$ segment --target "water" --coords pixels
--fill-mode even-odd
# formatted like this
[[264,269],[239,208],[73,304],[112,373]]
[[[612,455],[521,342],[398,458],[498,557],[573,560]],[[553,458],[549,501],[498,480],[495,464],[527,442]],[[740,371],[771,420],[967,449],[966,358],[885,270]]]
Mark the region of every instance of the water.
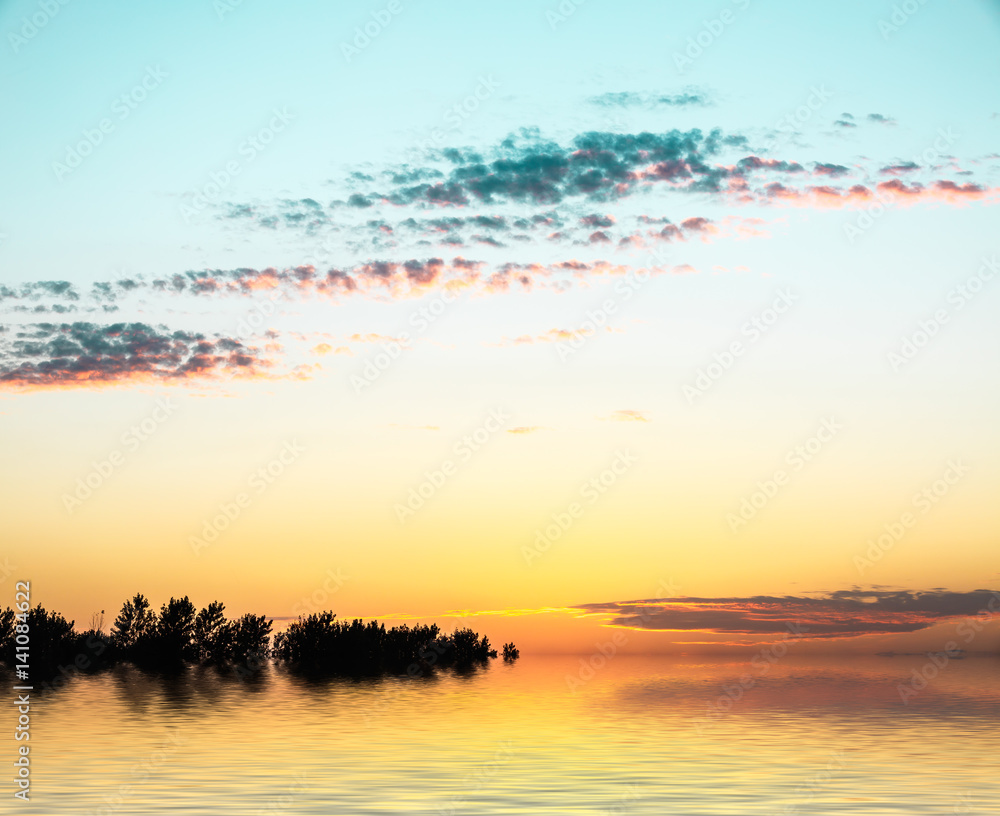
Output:
[[[494,661],[490,668],[467,676],[443,674],[436,678],[308,682],[271,667],[246,681],[195,668],[180,678],[151,677],[126,667],[102,676],[71,679],[64,688],[36,697],[32,714],[32,801],[27,805],[4,795],[0,811],[33,814],[325,814],[721,814],[920,814],[993,813],[1000,798],[999,752],[1000,660],[986,657],[952,661],[904,705],[897,687],[927,665],[927,657],[809,660],[786,658],[763,674],[759,666],[716,659],[618,657],[588,674],[575,657],[523,658],[513,667]],[[4,729],[13,732],[12,706],[4,706]]]

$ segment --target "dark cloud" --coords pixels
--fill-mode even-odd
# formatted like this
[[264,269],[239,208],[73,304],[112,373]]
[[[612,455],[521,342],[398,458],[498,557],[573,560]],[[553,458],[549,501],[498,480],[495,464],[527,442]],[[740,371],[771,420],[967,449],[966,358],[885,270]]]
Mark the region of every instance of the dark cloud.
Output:
[[918,171],[921,167],[913,161],[906,161],[880,168],[879,173],[889,175],[899,175]]
[[868,121],[886,125],[895,125],[897,120],[879,113],[871,113],[866,116]]
[[229,337],[181,331],[170,332],[165,326],[153,326],[141,323],[120,323],[109,325],[77,322],[73,323],[39,323],[18,327],[0,337],[0,383],[18,386],[56,386],[86,383],[104,383],[137,379],[170,380],[211,377],[221,375],[255,375],[272,364],[261,355],[260,350]]
[[347,203],[348,206],[356,208],[367,208],[373,206],[373,201],[369,198],[358,193],[354,193],[348,198]]
[[800,164],[796,162],[790,162],[781,160],[765,159],[755,156],[749,156],[740,160],[737,164],[737,169],[741,174],[748,171],[761,170],[770,170],[778,172],[795,173],[804,172],[804,167]]
[[589,132],[578,135],[567,145],[541,140],[536,131],[526,130],[501,142],[493,151],[493,158],[489,161],[470,151],[443,151],[439,153],[453,165],[444,178],[434,183],[398,185],[387,191],[369,194],[365,199],[382,198],[396,205],[417,204],[452,205],[511,202],[547,205],[561,202],[567,198],[582,197],[594,200],[609,200],[626,195],[640,183],[661,180],[685,180],[684,189],[708,191],[717,189],[726,172],[724,168],[707,164],[723,147],[744,145],[746,140],[739,136],[724,136],[719,129],[705,134],[699,130],[628,134]]
[[588,604],[575,607],[588,613],[603,613],[611,616],[610,625],[650,629],[764,636],[786,633],[792,623],[804,630],[806,638],[839,638],[914,632],[955,619],[1000,612],[1000,593],[984,589],[970,592],[869,590],[854,589],[827,593],[817,597],[769,596],[709,598],[687,597]]
[[80,297],[79,293],[69,281],[36,281],[20,285],[17,289],[4,285],[0,285],[0,302],[12,300],[25,300],[36,301],[44,297],[55,298],[66,300],[78,301]]
[[501,248],[507,246],[492,236],[477,234],[473,234],[469,239],[471,242],[483,245],[490,246],[497,248]]
[[814,163],[814,173],[817,175],[824,175],[834,178],[838,178],[848,174],[851,171],[845,166],[836,164],[824,163]]

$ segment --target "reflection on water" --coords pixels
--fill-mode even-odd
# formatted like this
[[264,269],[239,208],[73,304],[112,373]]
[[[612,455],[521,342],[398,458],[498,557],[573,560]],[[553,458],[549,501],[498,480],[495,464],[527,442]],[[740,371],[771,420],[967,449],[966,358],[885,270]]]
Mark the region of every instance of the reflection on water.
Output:
[[[245,680],[198,668],[176,677],[152,677],[125,666],[96,677],[74,679],[61,689],[35,697],[32,724],[32,802],[15,806],[9,794],[0,808],[31,814],[380,814],[384,813],[775,814],[939,814],[995,812],[1000,790],[995,764],[1000,747],[1000,660],[985,657],[951,661],[933,673],[925,656],[826,661],[789,658],[769,667],[715,660],[616,657],[592,668],[571,657],[525,658],[512,666],[499,663],[467,675],[442,674],[431,679],[306,680],[269,667]],[[12,705],[4,712],[6,733],[13,733]]]

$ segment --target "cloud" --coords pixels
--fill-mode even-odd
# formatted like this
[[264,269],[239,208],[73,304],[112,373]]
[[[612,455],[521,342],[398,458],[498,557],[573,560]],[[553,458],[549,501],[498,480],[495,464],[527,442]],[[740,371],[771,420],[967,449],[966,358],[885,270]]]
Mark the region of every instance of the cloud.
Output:
[[770,233],[761,228],[767,223],[760,218],[745,218],[737,216],[727,216],[720,222],[700,216],[686,218],[678,224],[671,223],[668,218],[639,215],[638,219],[639,223],[660,228],[636,232],[626,235],[618,240],[619,249],[634,250],[648,248],[651,243],[660,242],[670,243],[695,237],[706,243],[724,238],[732,238],[741,239],[770,237]]
[[891,195],[897,204],[931,202],[959,205],[978,200],[994,204],[1000,194],[1000,188],[990,188],[971,182],[959,184],[949,180],[936,180],[927,185],[916,183],[908,185],[896,178],[887,181],[878,182],[871,188],[857,183],[848,188],[839,188],[831,185],[809,186],[799,189],[776,182],[764,186],[761,198],[772,203],[808,208],[845,207],[873,202],[876,192]]
[[817,175],[823,175],[835,178],[838,178],[848,174],[851,171],[845,166],[836,164],[824,163],[814,163],[814,173]]
[[615,225],[616,221],[614,215],[591,214],[580,218],[580,224],[587,228],[608,228]]
[[576,607],[582,612],[611,616],[607,625],[681,632],[707,632],[758,637],[784,634],[793,623],[804,632],[803,637],[815,639],[850,638],[868,635],[884,635],[919,631],[943,622],[1000,611],[1000,593],[984,589],[970,592],[869,590],[854,589],[827,593],[817,596],[770,596],[706,598],[687,597],[587,604]]
[[515,435],[524,435],[533,433],[543,429],[543,426],[520,426],[507,430],[507,433]]
[[583,332],[579,330],[557,329],[551,329],[539,335],[522,335],[512,338],[505,337],[501,342],[492,345],[505,346],[510,346],[533,345],[541,343],[563,342],[585,337]]
[[600,417],[599,419],[610,421],[631,422],[641,422],[645,423],[650,421],[644,412],[635,410],[625,409],[613,411],[609,416]]
[[880,174],[897,176],[902,174],[914,172],[920,169],[920,166],[910,160],[892,165],[885,166],[879,169]]
[[[383,264],[390,249],[396,257],[441,252],[454,252],[456,247],[484,247],[486,252],[519,244],[567,243],[588,248],[613,244],[632,249],[647,247],[654,236],[619,234],[613,229],[623,218],[621,203],[630,196],[645,194],[674,195],[704,194],[715,204],[745,205],[771,203],[817,208],[854,206],[870,198],[872,183],[839,186],[838,181],[852,175],[870,179],[909,172],[908,163],[847,165],[831,160],[796,161],[793,157],[747,155],[748,140],[737,132],[698,129],[624,133],[589,131],[558,141],[543,138],[538,129],[527,128],[479,149],[451,148],[424,151],[420,164],[411,163],[351,178],[349,186],[366,186],[324,206],[316,198],[280,199],[270,206],[228,205],[230,217],[251,218],[258,225],[312,231],[324,226],[344,231],[343,243],[355,257],[373,256]],[[915,199],[959,204],[976,197],[975,183],[948,188],[949,178],[927,181],[928,191]],[[845,111],[836,124],[854,128],[861,122],[892,123],[890,116],[872,114],[858,118]],[[621,94],[604,97],[604,104],[630,104],[642,95]],[[677,227],[665,223],[656,239],[670,241],[682,237]],[[358,283],[365,271],[342,270]],[[825,183],[809,185],[817,177]],[[375,208],[380,218],[369,218]]]
[[588,98],[590,103],[598,106],[619,108],[632,107],[654,108],[659,106],[674,107],[707,106],[710,102],[710,98],[706,92],[694,89],[690,89],[678,94],[667,94],[628,92],[609,92]]
[[754,155],[750,155],[740,160],[735,164],[740,176],[749,172],[761,170],[788,173],[800,173],[805,171],[805,168],[800,164],[796,162],[789,162],[784,160],[766,159]]
[[745,145],[746,138],[738,135],[725,136],[718,128],[706,134],[699,130],[625,134],[593,131],[579,134],[564,145],[542,139],[536,131],[526,129],[493,147],[488,160],[477,152],[450,149],[431,154],[452,164],[444,178],[433,183],[401,184],[359,197],[367,204],[377,200],[399,206],[411,204],[455,206],[509,202],[549,205],[571,198],[610,200],[622,197],[641,185],[667,181],[680,189],[703,192],[717,189],[725,170],[706,163],[724,148]]
[[885,125],[893,125],[897,124],[896,120],[892,118],[879,113],[871,113],[866,116],[868,121]]
[[165,326],[152,326],[141,323],[120,323],[109,325],[78,323],[40,323],[21,326],[0,336],[0,384],[5,386],[46,387],[131,381],[170,381],[227,377],[250,377],[264,375],[274,364],[264,351],[227,336],[167,330]]

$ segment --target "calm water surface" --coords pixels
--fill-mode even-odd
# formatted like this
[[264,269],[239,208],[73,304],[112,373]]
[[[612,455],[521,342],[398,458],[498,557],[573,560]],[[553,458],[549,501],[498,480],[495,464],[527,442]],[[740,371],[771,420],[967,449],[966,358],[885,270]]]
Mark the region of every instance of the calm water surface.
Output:
[[[939,814],[1000,812],[1000,728],[1000,660],[985,657],[954,660],[904,706],[897,689],[928,659],[907,657],[820,661],[786,659],[764,674],[746,662],[615,657],[580,684],[579,657],[527,658],[510,667],[498,662],[470,676],[310,683],[270,668],[245,681],[199,669],[172,680],[148,676],[132,669],[72,681],[58,691],[36,696],[32,719],[33,797],[28,806],[4,795],[0,812],[35,814],[412,814],[811,814]],[[3,713],[6,734],[14,732],[8,705]]]

